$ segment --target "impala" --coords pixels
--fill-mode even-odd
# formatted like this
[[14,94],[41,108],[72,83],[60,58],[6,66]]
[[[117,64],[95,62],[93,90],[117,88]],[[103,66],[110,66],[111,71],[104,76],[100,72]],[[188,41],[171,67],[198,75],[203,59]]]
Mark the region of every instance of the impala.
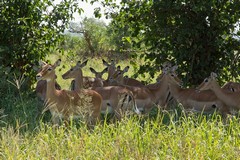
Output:
[[[168,73],[167,72],[169,71],[172,66],[173,65],[169,62],[168,61],[164,62],[161,66],[163,66],[159,69],[163,68],[162,72]],[[161,74],[157,77],[156,81],[159,82],[160,80],[164,74]],[[179,80],[179,79],[178,78],[178,80]],[[149,86],[149,85],[148,84],[148,86]]]
[[[116,85],[124,87],[132,91],[136,101],[138,109],[147,113],[148,112],[155,106],[157,105],[161,107],[166,108],[166,107],[168,104],[170,96],[169,93],[168,80],[167,82],[166,76],[162,76],[167,73],[163,72],[166,70],[168,70],[164,68],[163,71],[160,81],[150,85],[151,86],[145,86],[141,87],[139,86],[135,86],[123,85],[119,80],[117,76],[114,77],[115,74],[112,75],[114,76],[110,78],[110,81],[112,85]],[[121,74],[127,70],[127,68],[126,68],[123,70],[118,69],[118,73]]]
[[109,80],[110,76],[111,76],[115,73],[116,67],[115,61],[113,60],[111,60],[111,63],[106,62],[103,58],[102,60],[103,64],[108,68],[108,75],[107,80]]
[[[82,85],[83,89],[91,89],[93,85],[95,82],[95,78],[91,77],[83,77],[83,84]],[[75,86],[75,80],[72,80],[70,86],[70,90],[74,90]]]
[[95,76],[95,80],[92,85],[93,88],[99,87],[108,86],[108,81],[107,80],[103,80],[103,78],[102,77],[104,73],[108,72],[108,67],[106,67],[103,71],[99,72],[95,71],[95,69],[94,69],[91,67],[90,66],[90,70]]
[[[37,95],[40,99],[41,101],[45,101],[46,97],[47,82],[44,80],[40,80],[39,82],[38,80],[35,91]],[[61,90],[61,86],[56,82],[55,84],[55,88],[58,90]]]
[[168,79],[169,87],[171,95],[176,99],[178,103],[181,103],[185,110],[189,110],[191,111],[208,113],[213,112],[217,107],[221,113],[225,113],[228,112],[228,108],[225,103],[218,98],[212,91],[208,90],[199,92],[198,90],[191,88],[187,88],[185,89],[180,87],[180,83],[176,81],[176,79],[177,75],[176,75],[175,71],[177,68],[175,65],[170,72],[166,75]]
[[145,85],[141,82],[137,80],[132,78],[124,77],[124,73],[128,72],[129,68],[129,66],[126,66],[122,71],[121,68],[122,67],[118,66],[116,71],[111,75],[111,78],[116,80],[119,84],[124,85],[133,86],[144,87]]
[[35,76],[39,80],[46,80],[47,84],[46,100],[47,106],[46,110],[49,109],[52,115],[52,120],[54,124],[58,124],[61,117],[65,120],[65,122],[71,118],[72,117],[81,116],[86,114],[88,119],[88,123],[89,125],[96,124],[100,117],[100,112],[101,108],[102,100],[101,96],[95,91],[82,89],[81,92],[72,91],[64,90],[56,90],[55,87],[55,78],[56,80],[55,72],[55,68],[60,65],[61,61],[59,58],[54,64],[54,65],[47,64],[46,62],[39,62],[42,67],[41,71]]
[[[115,70],[115,62],[112,60],[111,64],[108,64],[104,59],[102,60],[104,65],[107,66],[101,73],[99,72],[93,72],[91,68],[90,69],[93,74],[95,74],[95,77],[100,78],[102,79],[102,75],[107,72],[108,72],[108,75],[111,75]],[[97,79],[93,77],[89,77],[83,76],[83,80],[82,87],[86,89],[90,89],[95,86],[92,86],[100,81],[95,82],[96,80]],[[71,90],[74,90],[75,81],[73,79],[71,85]],[[108,85],[107,84],[107,80],[104,80],[103,83],[104,86]]]
[[216,79],[217,78],[217,74],[213,72],[212,72],[210,76],[211,77],[206,78],[199,86],[198,89],[201,90],[207,90],[209,89],[213,91],[217,97],[223,101],[226,104],[234,109],[239,110],[240,108],[240,92],[230,92],[222,88],[221,88]]
[[[36,86],[35,91],[37,95],[40,99],[41,101],[45,101],[46,97],[47,82],[44,80],[38,80]],[[61,86],[56,82],[55,84],[55,88],[58,90],[61,90]],[[38,72],[41,70],[36,66],[33,66],[33,69]],[[56,77],[57,79],[57,76]]]
[[[136,107],[134,98],[131,92],[131,91],[128,90],[122,87],[110,86],[106,87],[102,87],[101,82],[97,83],[93,89],[99,93],[102,97],[103,98],[102,109],[101,108],[102,113],[114,113],[117,118],[121,119],[122,114],[121,113],[126,111],[135,110],[138,114],[138,111]],[[79,92],[82,84],[82,71],[81,69],[82,65],[78,62],[76,66],[73,67],[64,74],[62,75],[63,79],[67,79],[74,78],[76,83],[75,84],[75,91]],[[101,81],[101,79],[100,78],[105,71],[100,72],[96,72],[92,67],[90,70],[95,73],[99,73],[97,80]],[[98,88],[97,84],[101,84]]]

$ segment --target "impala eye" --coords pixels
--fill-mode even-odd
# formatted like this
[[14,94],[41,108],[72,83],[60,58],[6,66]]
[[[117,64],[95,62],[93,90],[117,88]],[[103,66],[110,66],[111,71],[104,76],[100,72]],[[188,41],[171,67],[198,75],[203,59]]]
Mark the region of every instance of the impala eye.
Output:
[[70,71],[73,71],[73,68],[71,68]]
[[205,79],[204,82],[208,82],[208,79]]
[[52,71],[52,68],[48,68],[48,71]]

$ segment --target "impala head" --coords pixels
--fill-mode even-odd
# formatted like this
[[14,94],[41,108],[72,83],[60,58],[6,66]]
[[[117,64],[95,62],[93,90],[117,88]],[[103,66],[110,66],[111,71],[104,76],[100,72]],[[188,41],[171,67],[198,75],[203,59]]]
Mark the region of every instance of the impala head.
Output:
[[78,61],[77,64],[65,73],[62,75],[63,79],[68,79],[75,78],[79,75],[82,76],[82,68],[87,65],[87,61],[89,60],[85,60],[85,61],[81,63],[82,62]]
[[42,69],[40,71],[36,76],[36,77],[38,81],[41,80],[45,80],[49,81],[56,78],[55,72],[55,68],[60,65],[61,61],[61,59],[58,59],[53,65],[49,64],[45,63],[47,62],[40,61],[39,64],[40,65]]
[[103,64],[108,68],[108,78],[107,78],[108,80],[113,73],[114,75],[114,73],[116,69],[116,64],[114,60],[111,60],[111,63],[106,62],[103,58],[102,60]]
[[169,69],[173,66],[172,65],[169,61],[167,61],[163,63],[162,66],[163,70],[166,69],[168,70]]
[[236,82],[233,82],[231,81],[226,83],[221,87],[224,89],[228,90],[232,92],[239,92],[240,90],[240,83]]
[[94,71],[96,70],[91,67],[90,68],[90,70],[94,75],[95,73],[95,78],[103,79],[102,78],[103,74],[107,72],[108,72],[108,67],[107,67],[103,70],[100,72]]
[[123,74],[124,76],[124,73],[128,72],[129,68],[129,66],[126,66],[122,71],[121,68],[122,67],[118,66],[116,71],[115,72],[112,76],[111,75],[109,79],[111,83],[111,81],[117,81],[118,83],[122,83],[124,78]]
[[176,84],[180,86],[181,86],[182,82],[178,77],[176,71],[178,67],[176,65],[172,67],[167,71],[166,71],[165,75],[166,75],[168,79],[168,83],[171,84]]
[[213,72],[212,72],[210,76],[210,77],[204,79],[204,81],[196,88],[201,91],[202,90],[207,90],[212,88],[213,86],[212,85],[214,81],[215,83],[217,76],[217,74]]
[[167,61],[165,62],[161,65],[163,67],[160,67],[160,70],[162,70],[162,73],[157,77],[156,81],[159,82],[160,82],[164,75],[166,75],[170,70],[172,66],[170,62]]

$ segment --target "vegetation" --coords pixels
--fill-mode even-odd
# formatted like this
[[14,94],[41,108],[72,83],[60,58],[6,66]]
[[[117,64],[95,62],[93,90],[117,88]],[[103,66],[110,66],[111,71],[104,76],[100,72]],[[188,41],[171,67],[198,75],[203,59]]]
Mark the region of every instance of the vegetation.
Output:
[[[5,127],[1,127],[0,132],[1,141],[0,146],[1,159],[237,159],[240,151],[239,149],[240,145],[239,134],[240,129],[238,118],[231,118],[228,122],[224,122],[219,116],[215,115],[210,116],[202,115],[191,115],[185,116],[173,111],[167,112],[160,112],[152,118],[131,116],[126,118],[119,122],[113,124],[105,122],[96,126],[94,130],[89,130],[82,124],[81,126],[73,125],[68,127],[62,126],[55,128],[45,120],[45,122],[40,118],[36,121],[28,117],[35,116],[32,110],[25,110],[33,107],[32,100],[27,99],[23,99],[23,105],[17,106],[19,113],[17,119],[22,119],[22,123],[16,120],[16,127],[5,123]],[[2,122],[7,119],[1,118]]]
[[32,67],[38,60],[43,59],[51,52],[51,49],[55,48],[58,43],[62,41],[62,34],[68,25],[75,11],[81,12],[82,10],[77,8],[77,4],[74,0],[70,0],[62,1],[56,5],[54,1],[48,0],[41,1],[37,0],[32,1],[28,0],[12,0],[10,1],[6,0],[2,0],[0,3],[1,16],[0,23],[0,63],[1,73],[5,78],[9,76],[9,73],[14,73],[18,76],[25,75],[26,77],[30,77],[30,82],[28,88],[31,84],[31,81],[34,81]]
[[111,24],[107,25],[104,22],[94,18],[89,18],[85,17],[81,22],[74,22],[70,23],[69,32],[72,33],[65,36],[65,42],[58,47],[64,48],[64,50],[70,53],[69,55],[76,57],[102,57],[100,56],[108,57],[115,60],[129,58],[131,54],[131,47],[130,43],[123,39],[127,34],[124,29],[118,30],[115,26]]
[[[103,22],[93,18],[84,18],[82,22],[79,25],[75,23],[73,23],[70,25],[70,29],[69,31],[74,33],[78,33],[82,35],[84,41],[82,46],[81,44],[82,50],[83,50],[89,51],[83,55],[87,55],[98,56],[106,52],[110,49],[108,39],[107,40],[108,37],[106,29],[107,29],[106,24]],[[84,54],[80,53],[78,54],[82,55]]]
[[[15,94],[10,93],[13,90],[8,90],[8,96],[2,98],[0,103],[1,109],[0,126],[1,124],[0,135],[1,139],[0,148],[0,155],[1,159],[47,159],[51,158],[56,159],[153,159],[164,159],[236,159],[239,154],[240,143],[238,135],[240,129],[238,117],[234,117],[227,119],[223,119],[217,114],[210,115],[196,114],[190,114],[186,115],[179,109],[175,106],[176,110],[162,111],[155,109],[148,115],[141,116],[133,115],[125,118],[121,121],[113,124],[103,117],[103,122],[96,126],[94,130],[88,130],[83,122],[74,121],[69,127],[61,126],[53,128],[50,119],[52,118],[48,112],[42,114],[43,106],[42,102],[39,102],[34,93],[25,93],[21,89],[15,88]],[[90,75],[88,67],[100,64],[100,60],[97,60],[84,67],[84,75]],[[66,84],[63,88],[69,87],[65,81],[60,81],[61,77],[57,79],[60,85]],[[59,57],[52,56],[49,60],[53,61]],[[65,68],[58,73],[58,77],[63,73]],[[11,81],[16,83],[16,80]]]
[[178,64],[180,72],[184,74],[184,82],[190,85],[197,85],[207,76],[213,71],[219,74],[223,79],[228,80],[232,79],[233,77],[238,78],[240,66],[239,61],[239,52],[240,40],[235,38],[240,36],[239,30],[235,30],[239,26],[240,14],[238,9],[240,6],[239,0],[227,0],[221,1],[217,0],[201,1],[188,1],[182,0],[176,1],[162,0],[158,1],[152,0],[134,1],[122,1],[118,6],[115,1],[103,0],[92,0],[92,2],[99,1],[113,10],[107,10],[106,14],[113,18],[113,24],[119,29],[127,28],[130,34],[127,38],[136,49],[144,51],[143,56],[146,62],[141,65],[139,73],[150,72],[151,76],[158,66],[168,59],[173,62]]
[[[89,67],[93,67],[98,71],[104,68],[98,56],[104,55],[116,60],[123,67],[130,64],[130,60],[137,62],[131,69],[129,75],[147,73],[141,80],[152,81],[152,77],[157,74],[160,65],[167,59],[179,65],[179,69],[186,83],[196,85],[212,71],[218,72],[223,82],[233,78],[237,78],[240,67],[239,58],[239,40],[232,38],[240,33],[234,31],[235,26],[239,26],[239,12],[240,4],[238,0],[226,1],[211,0],[207,1],[170,1],[166,0],[156,1],[151,0],[133,1],[122,1],[120,5],[116,5],[112,0],[102,0],[103,4],[119,11],[105,13],[114,19],[108,27],[103,23],[93,19],[83,19],[80,36],[62,36],[64,31],[70,22],[74,11],[82,12],[75,0],[65,0],[57,4],[48,0],[39,1],[17,0],[2,0],[0,4],[0,95],[0,159],[238,159],[240,153],[239,124],[239,116],[234,116],[222,119],[220,115],[186,114],[177,106],[173,106],[174,110],[164,111],[155,109],[148,115],[133,115],[126,117],[121,121],[114,123],[108,121],[107,117],[103,117],[102,122],[92,130],[87,129],[84,123],[78,120],[74,121],[67,127],[63,125],[56,127],[52,126],[50,112],[42,113],[44,105],[38,99],[33,90],[29,90],[29,86],[35,82],[33,66],[39,59],[46,59],[52,62],[61,57],[66,64],[57,71],[58,78],[57,80],[64,89],[68,89],[70,82],[61,80],[61,74],[70,67],[72,61],[76,62],[87,57],[91,57],[87,67],[83,68],[84,75],[90,76]],[[121,60],[119,52],[129,54],[135,53],[134,59]],[[79,32],[72,26],[73,32]],[[110,57],[107,52],[113,52]],[[30,78],[30,84],[26,77]]]

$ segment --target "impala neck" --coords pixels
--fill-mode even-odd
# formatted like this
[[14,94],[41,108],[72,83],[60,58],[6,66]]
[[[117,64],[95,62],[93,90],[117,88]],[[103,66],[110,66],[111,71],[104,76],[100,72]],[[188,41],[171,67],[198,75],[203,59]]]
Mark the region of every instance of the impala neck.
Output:
[[115,68],[111,66],[109,66],[108,69],[108,75],[107,79],[108,81],[113,74],[114,74],[115,70]]
[[79,73],[75,79],[75,86],[74,90],[77,91],[81,91],[79,90],[83,89],[83,76],[82,72],[79,72]]
[[[155,100],[154,101],[154,102],[159,104],[160,102],[160,105],[166,105],[167,101],[167,99],[169,91],[168,87],[168,83],[166,79],[167,78],[161,78],[163,79],[159,82],[155,83],[156,84],[156,88],[152,89],[149,90],[151,90]],[[154,91],[155,89],[155,93]]]
[[123,85],[124,85],[124,77],[120,76],[119,78],[118,76],[115,80],[118,84]]
[[170,92],[175,99],[179,99],[177,98],[179,97],[181,93],[180,93],[182,89],[178,84],[174,83],[170,83],[169,86]]
[[57,91],[56,92],[55,86],[56,80],[54,79],[50,79],[52,80],[47,80],[46,79],[47,83],[46,98],[47,100],[53,98],[51,97],[55,96]]

